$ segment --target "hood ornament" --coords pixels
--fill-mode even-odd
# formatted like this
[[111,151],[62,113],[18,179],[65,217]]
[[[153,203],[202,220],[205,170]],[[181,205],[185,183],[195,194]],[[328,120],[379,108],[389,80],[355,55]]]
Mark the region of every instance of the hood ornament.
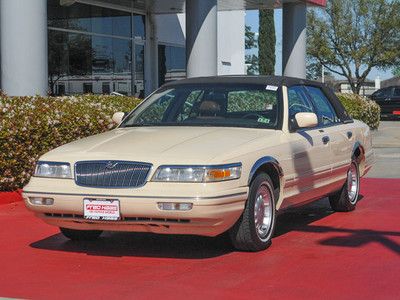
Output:
[[106,164],[106,169],[111,169],[115,168],[118,164],[118,162],[112,163],[114,162],[110,161]]

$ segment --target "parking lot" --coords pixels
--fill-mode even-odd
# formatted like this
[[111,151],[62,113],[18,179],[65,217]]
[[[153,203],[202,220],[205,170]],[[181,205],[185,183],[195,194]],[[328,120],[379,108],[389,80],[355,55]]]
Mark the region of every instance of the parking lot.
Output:
[[375,152],[376,162],[374,166],[370,172],[369,171],[368,177],[375,178],[400,178],[400,121],[385,121],[381,123],[379,129],[372,132],[373,138],[373,144]]
[[254,253],[239,252],[232,249],[224,237],[212,238],[125,233],[105,233],[99,240],[91,242],[71,242],[59,234],[58,230],[43,223],[26,210],[21,202],[0,205],[0,297],[44,299],[99,298],[121,298],[150,299],[157,297],[169,299],[185,298],[198,299],[209,298],[252,299],[398,299],[400,292],[399,284],[400,272],[400,179],[384,177],[400,177],[400,162],[397,123],[384,123],[380,130],[374,133],[374,143],[378,161],[369,176],[382,178],[364,178],[361,184],[361,198],[356,210],[349,213],[333,213],[326,199],[299,209],[286,212],[278,217],[277,231],[271,247],[265,251]]

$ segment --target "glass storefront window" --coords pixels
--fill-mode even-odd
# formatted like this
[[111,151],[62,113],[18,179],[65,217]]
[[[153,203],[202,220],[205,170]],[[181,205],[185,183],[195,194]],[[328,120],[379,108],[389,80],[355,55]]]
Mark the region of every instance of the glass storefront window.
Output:
[[134,33],[134,37],[136,38],[140,38],[145,39],[145,17],[140,15],[133,15]]
[[92,36],[92,47],[93,53],[92,68],[93,74],[100,74],[104,75],[112,73],[113,65],[113,39],[108,37]]
[[163,45],[159,45],[158,48],[159,72],[159,86],[167,82],[177,80],[186,77],[186,55],[184,47],[171,46]]
[[142,45],[136,44],[135,47],[135,73],[134,88],[135,92],[140,98],[144,98],[144,46]]
[[49,52],[49,87],[53,94],[74,94],[85,93],[108,94],[112,92],[138,96],[144,94],[144,55],[145,17],[131,13],[87,4],[77,3],[67,6],[61,6],[59,0],[48,0]]

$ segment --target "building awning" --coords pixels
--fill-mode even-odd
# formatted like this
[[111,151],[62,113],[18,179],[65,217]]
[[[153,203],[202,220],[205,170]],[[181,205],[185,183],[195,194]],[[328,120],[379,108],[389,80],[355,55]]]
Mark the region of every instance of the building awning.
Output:
[[[185,12],[185,0],[60,0],[60,2],[69,5],[75,2],[77,2],[125,10],[132,11],[139,13],[169,14],[176,13],[181,13]],[[285,3],[306,3],[311,6],[326,6],[326,0],[239,0],[235,1],[229,0],[218,0],[218,8],[220,11],[239,10],[251,10],[280,8]]]

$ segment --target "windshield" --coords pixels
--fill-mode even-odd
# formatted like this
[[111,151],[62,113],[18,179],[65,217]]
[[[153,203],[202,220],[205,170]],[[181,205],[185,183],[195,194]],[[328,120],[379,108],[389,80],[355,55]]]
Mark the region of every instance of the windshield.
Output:
[[278,95],[279,90],[277,87],[254,85],[248,85],[244,86],[221,84],[216,85],[210,84],[204,84],[202,85],[178,85],[158,90],[135,110],[123,121],[120,127],[151,126],[213,126],[236,127],[276,128],[279,122],[280,101]]

